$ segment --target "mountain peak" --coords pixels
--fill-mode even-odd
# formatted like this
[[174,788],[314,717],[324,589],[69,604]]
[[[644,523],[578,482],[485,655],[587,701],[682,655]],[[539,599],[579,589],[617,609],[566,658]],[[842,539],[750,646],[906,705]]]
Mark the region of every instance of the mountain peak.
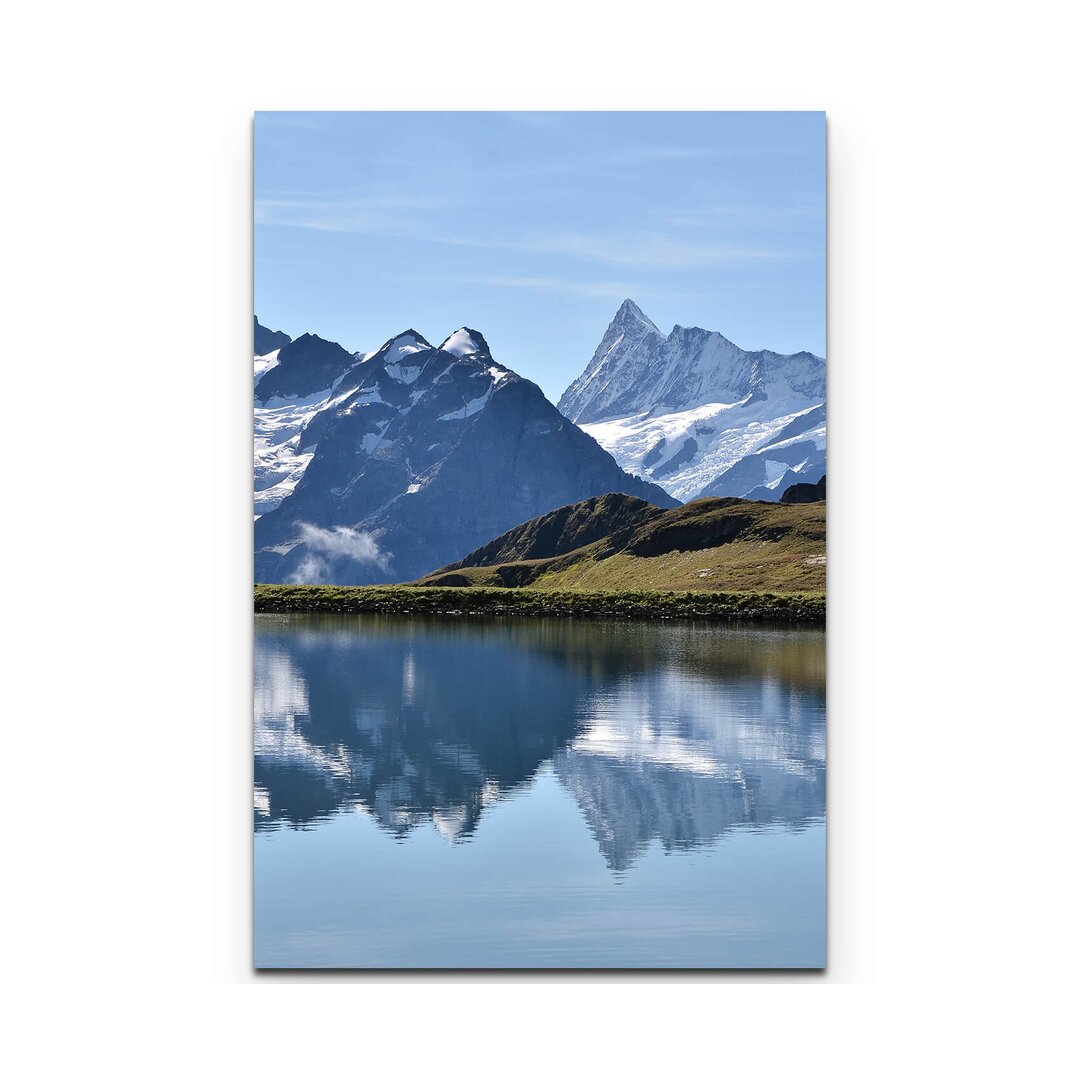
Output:
[[415,346],[419,348],[432,348],[431,344],[423,336],[413,329],[409,328],[397,334],[383,344],[377,352],[381,352],[393,346]]
[[488,345],[482,334],[468,327],[461,327],[448,337],[440,346],[440,350],[458,357],[477,355],[490,355]]
[[256,314],[254,318],[254,355],[265,355],[290,343],[291,337],[285,332],[271,330],[261,324]]
[[255,394],[262,402],[274,397],[304,397],[329,387],[356,362],[354,357],[339,344],[310,333],[306,333],[278,348],[276,364],[260,377]]
[[624,324],[630,322],[640,322],[658,333],[658,329],[652,321],[631,298],[626,298],[620,306],[613,320],[613,324]]
[[676,324],[667,335],[655,331],[633,300],[624,301],[585,369],[560,397],[558,409],[596,438],[625,470],[658,483],[680,500],[706,495],[776,500],[792,478],[812,482],[824,471],[825,451],[825,360],[808,353],[784,355],[765,350],[744,351],[718,331]]
[[422,335],[410,328],[397,334],[382,344],[378,349],[364,357],[364,364],[373,361],[384,366],[390,364],[397,363],[410,354],[433,348],[430,344]]
[[706,347],[709,342],[722,347],[734,349],[741,353],[746,352],[737,347],[719,331],[711,331],[698,326],[684,326],[676,324],[667,339],[673,349],[698,349]]

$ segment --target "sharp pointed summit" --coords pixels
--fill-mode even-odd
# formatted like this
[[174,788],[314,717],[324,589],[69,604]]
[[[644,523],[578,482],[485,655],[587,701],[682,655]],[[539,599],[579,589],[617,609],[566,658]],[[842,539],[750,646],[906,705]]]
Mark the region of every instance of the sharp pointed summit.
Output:
[[642,323],[651,330],[659,334],[659,330],[652,321],[632,299],[627,298],[620,306],[612,322],[611,326],[617,325],[622,326],[635,321]]
[[665,337],[632,300],[628,299],[620,306],[583,374],[571,384],[561,397],[557,408],[577,424],[599,419],[613,410],[616,416],[622,407],[621,399],[638,384],[647,379],[652,358],[662,349]]

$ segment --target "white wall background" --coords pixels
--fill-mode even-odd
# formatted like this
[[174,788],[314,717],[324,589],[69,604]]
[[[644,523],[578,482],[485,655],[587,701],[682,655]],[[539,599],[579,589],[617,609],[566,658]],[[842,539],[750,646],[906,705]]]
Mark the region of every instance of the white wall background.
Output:
[[[4,952],[12,1076],[54,1076],[95,1068],[114,1076],[314,1075],[334,1066],[354,1072],[612,1075],[693,1070],[852,1075],[1058,1073],[1076,954],[1076,645],[1077,163],[1074,7],[1062,4],[776,2],[738,5],[603,3],[192,3],[171,7],[105,0],[18,6],[7,13],[3,52],[2,280],[4,664]],[[249,568],[250,116],[256,108],[454,108],[826,108],[830,121],[830,968],[827,976],[254,978],[249,969]]]

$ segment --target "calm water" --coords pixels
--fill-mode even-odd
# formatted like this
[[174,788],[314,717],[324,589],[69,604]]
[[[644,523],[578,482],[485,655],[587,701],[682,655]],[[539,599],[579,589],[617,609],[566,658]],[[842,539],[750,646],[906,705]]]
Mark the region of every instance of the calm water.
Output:
[[258,616],[255,637],[255,964],[260,967],[821,967],[825,959],[825,757],[824,634],[819,631],[536,620],[474,621],[401,617]]

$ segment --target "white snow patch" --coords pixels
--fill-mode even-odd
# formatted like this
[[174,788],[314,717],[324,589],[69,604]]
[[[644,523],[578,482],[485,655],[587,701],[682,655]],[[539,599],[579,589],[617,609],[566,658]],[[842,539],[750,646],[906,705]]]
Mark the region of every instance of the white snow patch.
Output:
[[304,398],[274,398],[265,403],[256,400],[254,404],[254,496],[256,518],[273,509],[293,491],[313,457],[314,446],[299,449],[303,431],[312,418],[331,402],[329,390]]
[[784,449],[802,443],[812,442],[817,450],[823,450],[826,445],[826,424],[824,421],[816,427],[800,433],[787,439],[774,442],[769,446],[769,450],[775,450]]
[[265,354],[254,357],[254,381],[256,387],[260,379],[270,370],[278,365],[280,348]]
[[460,328],[451,335],[440,347],[444,351],[458,357],[474,354],[480,351],[478,344],[466,328]]
[[789,466],[784,462],[766,458],[764,463],[766,476],[766,486],[771,488],[775,486],[783,476],[787,473]]
[[[764,400],[747,403],[748,398],[731,403],[712,403],[677,411],[660,412],[655,410],[580,426],[611,454],[622,468],[659,485],[680,500],[691,500],[709,483],[743,458],[760,450],[792,421],[810,410],[799,403]],[[769,453],[798,443],[814,442],[819,450],[825,445],[825,422],[819,427],[769,447]],[[691,459],[666,475],[661,475],[665,463],[678,453],[689,438],[694,439],[698,449]],[[665,442],[647,469],[642,463],[662,438]]]
[[360,442],[361,449],[368,454],[372,454],[377,449],[381,442],[384,433],[389,423],[389,419],[378,422],[376,431],[367,433],[362,438]]
[[384,403],[377,385],[373,384],[353,391],[355,398],[349,405],[346,411],[350,415],[362,408],[371,404],[382,404]]
[[394,379],[407,385],[411,385],[419,376],[422,370],[422,365],[414,364],[387,364],[384,371]]

